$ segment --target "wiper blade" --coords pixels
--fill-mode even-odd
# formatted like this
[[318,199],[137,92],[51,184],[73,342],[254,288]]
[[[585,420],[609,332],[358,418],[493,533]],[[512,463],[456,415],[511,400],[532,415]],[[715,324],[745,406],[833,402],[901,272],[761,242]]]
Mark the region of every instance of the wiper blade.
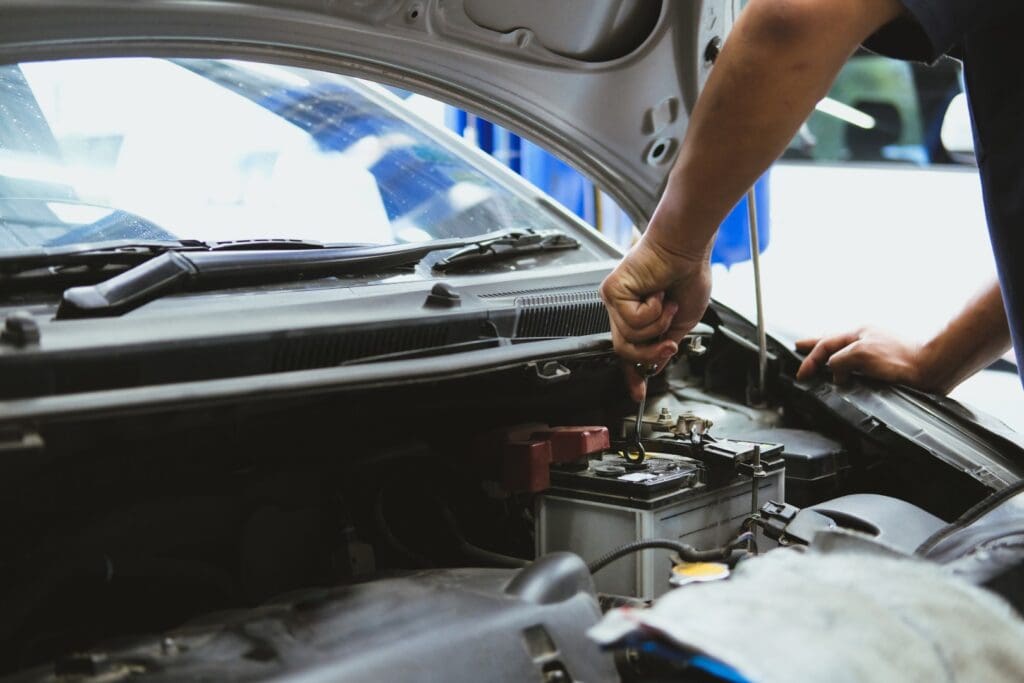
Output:
[[210,251],[295,250],[364,247],[375,246],[367,243],[325,243],[309,240],[274,238],[209,242],[200,240],[116,240],[55,246],[42,246],[0,251],[0,275],[9,275],[42,268],[62,268],[78,266],[138,265],[162,253],[169,251],[187,252]]
[[21,272],[50,267],[122,265],[135,265],[146,261],[156,255],[172,249],[181,250],[206,249],[205,243],[193,240],[111,240],[100,242],[53,246],[42,246],[0,251],[0,275],[11,275]]
[[164,295],[194,288],[260,282],[293,280],[386,271],[414,265],[433,252],[495,244],[507,240],[514,242],[533,231],[509,231],[470,238],[453,238],[413,244],[381,245],[320,245],[314,248],[261,250],[216,249],[206,245],[198,249],[171,249],[97,285],[68,288],[64,293],[57,314],[58,318],[100,317],[118,315]]
[[208,251],[243,251],[276,250],[345,249],[360,247],[376,247],[384,245],[369,243],[326,243],[312,240],[277,238],[263,238],[261,239],[250,239],[210,242],[205,243]]
[[453,270],[531,254],[576,249],[581,246],[579,241],[566,234],[558,232],[541,232],[530,230],[512,232],[486,240],[481,240],[433,264],[433,270],[440,272],[449,272]]

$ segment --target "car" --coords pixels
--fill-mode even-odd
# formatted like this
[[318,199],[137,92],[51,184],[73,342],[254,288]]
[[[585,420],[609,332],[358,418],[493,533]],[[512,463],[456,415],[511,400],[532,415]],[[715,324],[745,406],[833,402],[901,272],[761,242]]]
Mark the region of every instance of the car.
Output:
[[715,301],[665,372],[650,379],[646,411],[629,401],[598,287],[622,256],[620,250],[500,163],[408,111],[390,88],[421,92],[468,109],[537,140],[581,169],[642,225],[654,209],[693,105],[740,3],[592,2],[224,0],[218,3],[0,0],[0,317],[0,434],[4,587],[0,595],[0,681],[366,680],[523,681],[885,679],[898,670],[923,677],[951,666],[962,679],[1020,679],[1024,440],[1001,424],[945,398],[869,381],[794,380],[800,357],[733,310]]

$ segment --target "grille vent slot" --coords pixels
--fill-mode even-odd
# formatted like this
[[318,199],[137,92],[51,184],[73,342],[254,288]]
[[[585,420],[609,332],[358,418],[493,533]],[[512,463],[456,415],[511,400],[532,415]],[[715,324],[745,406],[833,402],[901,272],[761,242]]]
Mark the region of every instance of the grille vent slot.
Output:
[[511,290],[499,292],[480,294],[479,296],[484,299],[495,298],[520,297],[525,295],[540,294],[549,294],[552,290],[549,288],[536,288],[530,289]]
[[329,334],[322,334],[283,340],[278,344],[273,357],[272,368],[273,372],[329,367],[360,358],[441,346],[460,341],[469,341],[479,337],[480,326],[476,320],[458,323],[427,325],[411,328],[398,328]]
[[610,331],[608,316],[597,290],[579,290],[574,291],[518,297],[515,302],[521,310],[515,336],[525,338],[536,337],[578,336],[604,333]]

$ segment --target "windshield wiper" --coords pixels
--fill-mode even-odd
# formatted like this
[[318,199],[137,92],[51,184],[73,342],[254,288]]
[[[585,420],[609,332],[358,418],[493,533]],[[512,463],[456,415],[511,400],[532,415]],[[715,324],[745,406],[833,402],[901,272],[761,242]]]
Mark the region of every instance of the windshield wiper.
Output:
[[100,242],[55,246],[39,246],[0,251],[0,275],[10,275],[43,268],[59,268],[79,266],[134,265],[144,262],[156,255],[172,249],[180,250],[205,249],[205,243],[187,240],[112,240]]
[[168,251],[187,252],[210,251],[291,250],[363,247],[375,246],[367,243],[325,243],[309,240],[274,238],[210,242],[198,240],[137,240],[125,239],[55,246],[39,246],[0,251],[0,275],[10,275],[43,268],[66,268],[78,266],[138,265]]
[[462,267],[468,267],[500,260],[519,257],[531,254],[580,248],[579,241],[565,234],[557,232],[540,232],[532,231],[512,232],[486,240],[480,240],[433,264],[433,270],[440,272],[449,272]]
[[[284,281],[386,271],[415,265],[431,252],[491,245],[508,240],[513,244],[527,236],[540,234],[548,238],[561,233],[535,233],[529,230],[514,230],[467,238],[440,239],[422,243],[389,245],[335,245],[314,243],[316,247],[279,249],[272,246],[225,249],[204,245],[199,247],[171,248],[97,285],[73,287],[64,291],[57,313],[57,318],[103,317],[122,314],[158,297],[179,291],[256,282]],[[539,250],[532,248],[520,254]]]

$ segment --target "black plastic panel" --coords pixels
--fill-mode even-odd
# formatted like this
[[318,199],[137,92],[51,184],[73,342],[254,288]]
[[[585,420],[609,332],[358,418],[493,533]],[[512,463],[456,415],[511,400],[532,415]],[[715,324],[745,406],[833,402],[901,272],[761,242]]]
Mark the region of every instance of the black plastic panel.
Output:
[[80,654],[2,680],[10,682],[50,681],[55,672],[72,675],[80,683],[121,680],[119,672],[130,672],[133,682],[298,680],[343,682],[392,681],[585,681],[592,683],[618,680],[612,657],[586,638],[585,631],[601,617],[587,566],[577,556],[561,553],[546,557],[518,573],[507,570],[470,569],[421,572],[404,577],[292,595],[285,601],[257,609],[212,616],[174,632],[141,638],[134,642]]
[[[319,324],[311,328],[300,323],[289,329],[271,308],[253,312],[250,321],[260,322],[263,329],[241,333],[238,319],[221,318],[224,335],[192,337],[189,332],[217,320],[217,314],[204,306],[224,296],[191,295],[177,301],[194,300],[194,309],[171,308],[161,322],[180,320],[176,338],[137,344],[119,343],[113,332],[129,324],[145,324],[146,319],[129,317],[95,321],[51,322],[40,316],[44,345],[17,353],[0,353],[0,399],[33,397],[332,367],[362,359],[436,349],[506,336],[522,339],[583,336],[609,332],[609,319],[595,287],[515,297],[489,296],[485,299],[466,292],[459,306],[442,311],[423,308],[428,291],[364,301],[352,300],[333,304],[329,315],[318,315]],[[50,325],[109,325],[112,336],[101,339],[100,347],[81,346],[50,353],[46,346],[55,336]]]

